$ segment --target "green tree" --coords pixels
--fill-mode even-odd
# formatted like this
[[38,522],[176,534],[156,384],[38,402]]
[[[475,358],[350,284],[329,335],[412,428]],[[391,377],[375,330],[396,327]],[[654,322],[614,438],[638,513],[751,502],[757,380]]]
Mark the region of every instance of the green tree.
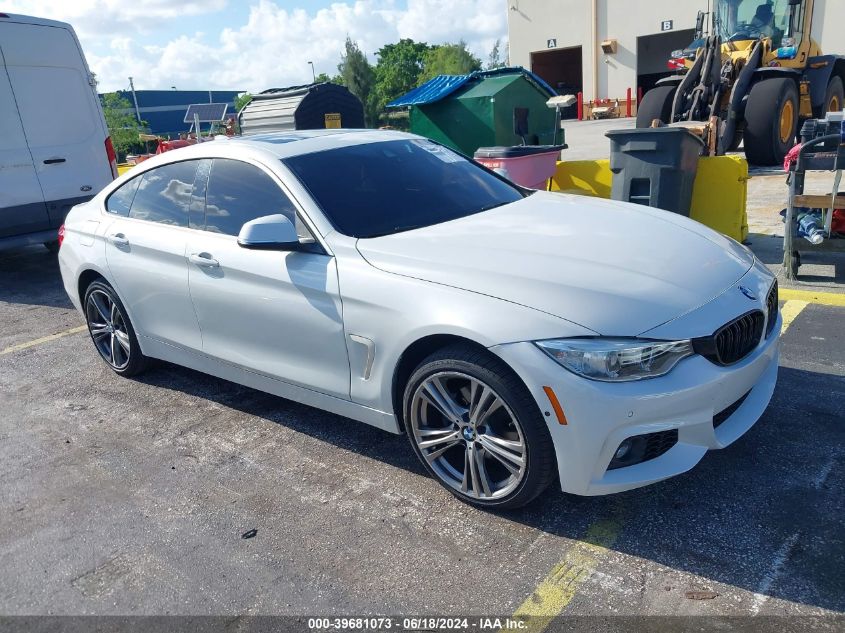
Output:
[[323,72],[315,76],[315,83],[325,82],[329,82],[332,80],[331,79],[327,73]]
[[424,67],[417,82],[421,84],[439,75],[463,75],[481,69],[481,60],[468,51],[464,40],[456,44],[446,44],[430,48],[426,53],[423,61]]
[[252,100],[252,95],[249,93],[244,93],[237,96],[234,102],[234,107],[236,112],[238,112]]
[[354,95],[358,97],[364,106],[365,118],[368,125],[377,125],[377,119],[371,107],[372,99],[372,92],[375,80],[375,73],[365,54],[361,51],[356,42],[347,36],[345,46],[338,69],[342,82]]
[[114,148],[120,161],[129,152],[142,146],[138,136],[147,127],[147,123],[143,121],[139,123],[136,119],[132,105],[129,100],[115,92],[103,94],[102,101],[104,116]]
[[497,39],[488,57],[487,63],[485,67],[486,70],[491,70],[507,66],[508,62],[508,45],[506,42],[503,50],[499,39]]
[[393,44],[387,44],[377,51],[378,61],[375,69],[374,108],[380,114],[387,103],[411,90],[417,86],[424,66],[425,56],[431,47],[425,42],[415,42],[411,39],[402,39],[398,42]]

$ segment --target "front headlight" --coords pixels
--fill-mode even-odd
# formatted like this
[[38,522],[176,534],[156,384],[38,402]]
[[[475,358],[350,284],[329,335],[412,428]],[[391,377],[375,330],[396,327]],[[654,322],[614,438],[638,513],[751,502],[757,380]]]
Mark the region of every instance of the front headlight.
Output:
[[593,338],[595,339],[565,339],[538,341],[534,343],[563,367],[579,375],[590,379],[604,381],[630,381],[656,377],[666,374],[682,359],[693,354],[692,341],[650,341],[630,339]]

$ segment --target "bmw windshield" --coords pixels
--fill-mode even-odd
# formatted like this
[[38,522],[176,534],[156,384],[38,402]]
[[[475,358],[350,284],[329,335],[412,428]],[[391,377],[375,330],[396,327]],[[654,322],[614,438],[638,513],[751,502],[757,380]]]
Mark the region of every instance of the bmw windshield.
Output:
[[339,232],[352,237],[367,238],[391,234],[457,219],[520,200],[526,195],[523,191],[449,149],[425,139],[405,139],[399,140],[353,145],[287,158],[283,162],[307,188],[328,219]]

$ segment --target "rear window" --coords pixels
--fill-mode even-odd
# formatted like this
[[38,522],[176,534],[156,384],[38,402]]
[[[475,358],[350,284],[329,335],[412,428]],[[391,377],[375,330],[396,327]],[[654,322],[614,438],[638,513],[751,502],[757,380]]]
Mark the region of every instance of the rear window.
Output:
[[193,160],[168,164],[146,171],[140,179],[140,184],[132,202],[129,217],[159,223],[178,226],[188,226],[188,210],[195,176],[199,161]]
[[521,199],[524,195],[521,190],[485,170],[475,163],[444,147],[425,139],[408,139],[356,145],[292,157],[283,161],[307,188],[334,227],[343,234],[359,238],[375,237],[440,223],[474,214]]

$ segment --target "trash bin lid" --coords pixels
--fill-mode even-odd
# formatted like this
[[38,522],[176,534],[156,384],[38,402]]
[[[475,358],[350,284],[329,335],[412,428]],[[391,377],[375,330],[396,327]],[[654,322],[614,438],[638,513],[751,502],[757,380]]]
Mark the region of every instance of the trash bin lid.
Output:
[[567,148],[567,145],[535,145],[525,146],[521,145],[519,146],[504,146],[482,147],[478,148],[474,154],[474,158],[514,158],[532,155],[557,152]]

